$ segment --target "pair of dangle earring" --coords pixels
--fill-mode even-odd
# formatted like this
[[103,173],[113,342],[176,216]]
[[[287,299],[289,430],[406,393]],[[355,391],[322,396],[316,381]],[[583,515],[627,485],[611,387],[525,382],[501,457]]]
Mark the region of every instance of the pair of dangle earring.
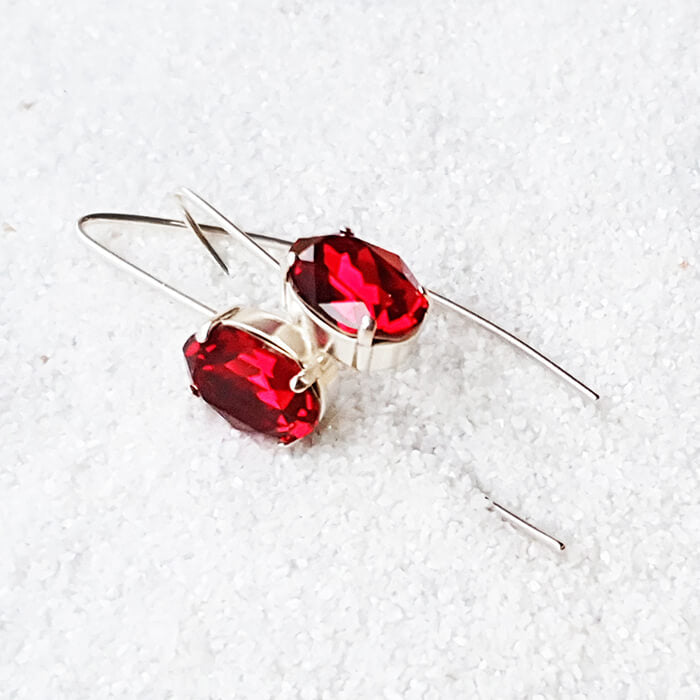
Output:
[[[288,241],[266,235],[247,233],[192,191],[184,188],[175,194],[185,221],[126,214],[90,214],[79,219],[78,230],[90,245],[119,265],[208,316],[210,320],[185,342],[184,352],[191,379],[191,391],[213,407],[235,427],[274,437],[285,446],[309,435],[323,418],[328,400],[328,390],[341,364],[362,371],[395,367],[409,355],[433,302],[482,326],[530,355],[590,398],[597,399],[598,394],[531,346],[492,322],[436,292],[422,287],[399,256],[358,238],[348,229],[338,233]],[[227,275],[228,267],[208,238],[212,234],[229,234],[278,271],[283,281],[286,317],[250,308],[235,307],[221,313],[153,276],[102,244],[87,231],[94,224],[134,224],[191,230]],[[487,505],[515,524],[522,526],[563,550],[564,544],[487,497]],[[218,225],[200,225],[192,214],[193,206],[207,213]],[[283,251],[281,260],[270,253],[270,249]]]

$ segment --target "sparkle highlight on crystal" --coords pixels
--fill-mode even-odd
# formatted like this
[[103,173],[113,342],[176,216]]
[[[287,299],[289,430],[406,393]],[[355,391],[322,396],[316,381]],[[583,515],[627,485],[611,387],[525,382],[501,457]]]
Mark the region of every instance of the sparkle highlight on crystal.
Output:
[[332,235],[298,239],[290,250],[296,255],[289,272],[289,279],[294,289],[302,300],[334,326],[351,335],[357,335],[363,318],[368,315],[376,322],[375,339],[397,341],[405,339],[417,332],[428,308],[428,301],[419,284],[401,258],[397,255],[346,232]]

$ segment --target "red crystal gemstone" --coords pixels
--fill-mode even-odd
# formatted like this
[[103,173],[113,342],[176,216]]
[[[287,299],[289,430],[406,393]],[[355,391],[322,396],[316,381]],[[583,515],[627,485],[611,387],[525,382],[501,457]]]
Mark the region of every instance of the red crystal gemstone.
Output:
[[293,287],[302,300],[340,330],[356,336],[362,317],[369,314],[376,322],[375,338],[396,341],[409,337],[417,331],[430,304],[413,275],[399,256],[347,233],[298,239],[290,249],[295,255],[288,277]]
[[250,332],[220,323],[212,328],[206,341],[200,344],[193,334],[184,345],[184,352],[192,379],[193,390],[236,428],[276,436],[281,443],[288,444],[311,433],[318,423],[320,415],[320,400],[313,387],[297,394],[290,389],[290,380],[302,370],[299,363]]

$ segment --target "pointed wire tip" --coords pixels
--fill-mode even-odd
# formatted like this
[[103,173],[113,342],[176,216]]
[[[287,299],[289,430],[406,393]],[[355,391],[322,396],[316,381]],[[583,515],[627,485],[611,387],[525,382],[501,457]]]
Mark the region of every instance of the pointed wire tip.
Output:
[[[196,222],[191,213],[186,200],[208,213],[210,217],[216,220],[220,229],[225,233],[240,240],[268,263],[279,269],[280,263],[278,259],[269,252],[256,240],[257,236],[246,232],[225,216],[208,202],[189,188],[183,187],[175,195],[189,227],[197,236],[221,268],[229,275],[229,269],[223,260],[206,238],[200,225]],[[263,237],[270,240],[274,239],[267,237]]]
[[228,267],[224,261],[206,237],[200,225],[195,220],[187,207],[183,197],[188,195],[197,198],[188,188],[182,188],[179,192],[175,193],[175,197],[183,213],[186,223],[192,231],[197,237],[227,276],[231,275]]
[[533,359],[549,369],[562,379],[593,400],[597,400],[601,397],[583,382],[561,367],[542,353],[505,329],[473,311],[445,296],[431,289],[425,289],[430,299],[471,321],[499,337],[522,351]]
[[485,495],[488,510],[495,510],[507,521],[514,525],[523,529],[531,535],[540,538],[554,546],[560,551],[564,551],[567,547],[564,543],[545,531],[526,520],[512,511],[506,508]]

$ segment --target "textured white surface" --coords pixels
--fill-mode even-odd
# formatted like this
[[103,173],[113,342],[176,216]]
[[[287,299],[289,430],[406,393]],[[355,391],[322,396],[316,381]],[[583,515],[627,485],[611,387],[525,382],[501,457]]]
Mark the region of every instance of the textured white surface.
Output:
[[[700,8],[696,2],[325,3],[321,2],[6,2],[0,27],[2,131],[0,290],[0,695],[3,699],[192,698],[700,698],[698,403],[699,397]],[[411,366],[370,378],[344,374],[335,415],[310,444],[287,452],[233,430],[189,395],[179,346],[202,319],[105,264],[79,243],[72,230],[77,215],[98,209],[174,215],[167,193],[180,183],[194,187],[245,226],[289,236],[327,232],[346,226],[401,253],[421,279],[512,328],[592,383],[605,397],[594,407],[529,360],[481,331],[433,317]],[[265,269],[241,254],[243,281],[229,287],[191,240],[126,240],[134,254],[151,251],[153,268],[223,304],[259,298],[275,309],[277,292]],[[480,506],[477,482],[504,502],[566,539],[570,547],[562,557],[518,534]]]

